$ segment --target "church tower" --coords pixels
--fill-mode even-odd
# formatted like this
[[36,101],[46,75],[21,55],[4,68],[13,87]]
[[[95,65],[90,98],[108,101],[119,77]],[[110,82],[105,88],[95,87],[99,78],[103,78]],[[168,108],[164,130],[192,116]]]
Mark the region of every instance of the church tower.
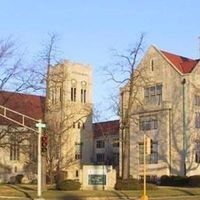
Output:
[[66,60],[61,64],[50,67],[47,88],[48,86],[47,99],[46,122],[48,126],[49,144],[48,158],[53,158],[50,164],[55,167],[55,171],[59,166],[59,170],[65,173],[65,178],[70,179],[79,179],[80,175],[80,169],[83,164],[90,164],[93,160],[93,145],[92,122],[92,66],[75,63]]

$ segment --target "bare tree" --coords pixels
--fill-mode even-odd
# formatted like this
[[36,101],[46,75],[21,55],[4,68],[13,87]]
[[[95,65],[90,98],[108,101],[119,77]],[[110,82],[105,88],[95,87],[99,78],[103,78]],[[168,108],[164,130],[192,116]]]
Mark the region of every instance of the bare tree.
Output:
[[115,106],[117,105],[116,101],[114,107],[119,110],[120,120],[120,126],[121,138],[120,138],[122,150],[121,152],[122,154],[121,158],[122,158],[122,179],[128,179],[130,175],[130,127],[132,111],[132,107],[135,102],[140,103],[136,96],[138,92],[140,85],[138,85],[139,79],[143,80],[142,79],[142,72],[136,67],[138,63],[138,58],[143,49],[142,47],[144,38],[144,34],[141,34],[139,40],[131,50],[129,50],[127,54],[121,54],[116,51],[115,55],[119,62],[117,62],[115,66],[117,67],[115,70],[107,68],[106,69],[107,74],[110,80],[117,84],[118,87],[123,85],[123,89],[121,89],[121,97],[120,101],[123,105]]
[[[48,150],[46,154],[46,169],[48,181],[51,183],[56,182],[56,187],[59,188],[61,180],[63,179],[63,174],[67,167],[74,164],[76,161],[73,154],[73,149],[68,148],[66,149],[67,144],[70,144],[71,130],[75,124],[77,124],[81,121],[86,119],[91,113],[91,106],[87,106],[74,108],[70,109],[71,106],[66,104],[64,99],[68,93],[66,90],[64,83],[66,84],[68,74],[64,73],[64,67],[63,62],[59,61],[56,55],[59,51],[56,47],[57,39],[57,35],[51,34],[49,36],[49,40],[45,43],[44,50],[40,54],[40,65],[43,66],[43,70],[39,70],[35,68],[31,71],[41,79],[40,84],[34,89],[45,89],[46,93],[45,112],[45,121],[47,124],[47,128],[46,133],[48,136]],[[83,123],[80,128],[83,128]],[[68,108],[66,111],[66,107]]]
[[[20,55],[19,50],[19,49],[15,43],[11,38],[7,38],[5,39],[1,39],[0,42],[0,93],[1,105],[6,106],[7,102],[11,100],[14,94],[14,93],[19,92],[26,91],[30,88],[27,84],[31,78],[31,74],[26,74],[26,70],[28,70],[23,67],[23,55]],[[10,127],[13,127],[13,123],[12,125],[9,121],[6,121],[6,122],[8,126],[4,127],[1,127],[0,136],[0,147],[4,147],[9,145],[11,145],[6,142],[10,141],[6,139],[10,131]],[[4,90],[9,90],[14,91],[6,94],[5,94]],[[22,133],[18,139],[22,142],[23,138]],[[1,118],[2,125],[3,124],[5,124],[5,119]]]

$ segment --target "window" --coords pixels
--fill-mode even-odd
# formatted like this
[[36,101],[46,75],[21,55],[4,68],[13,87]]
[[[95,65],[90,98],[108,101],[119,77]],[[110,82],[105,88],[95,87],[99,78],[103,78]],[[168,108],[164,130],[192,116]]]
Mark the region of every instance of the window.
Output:
[[75,153],[75,160],[80,160],[82,158],[80,153]]
[[154,130],[158,128],[158,124],[157,115],[150,115],[146,116],[140,116],[139,121],[139,129],[144,131],[147,130]]
[[154,86],[144,88],[144,99],[145,103],[157,104],[159,105],[161,103],[162,99],[162,86],[163,85],[159,84]]
[[154,71],[154,60],[152,58],[150,61],[150,67],[151,71]]
[[96,154],[96,158],[97,162],[104,162],[105,158],[104,159],[104,154],[102,153],[98,153],[100,154]]
[[59,94],[60,98],[60,102],[64,101],[63,100],[63,90],[61,86],[60,89],[60,96]]
[[200,128],[200,112],[196,112],[195,115],[195,126],[196,128]]
[[[146,155],[146,163],[149,164],[157,164],[158,162],[158,142],[154,141],[152,141],[151,148],[151,153],[150,155]],[[139,164],[143,164],[144,162],[144,143],[139,143]]]
[[19,142],[17,141],[17,137],[15,136],[11,136],[10,141],[10,160],[19,160],[19,153],[20,155],[19,150]]
[[73,79],[71,82],[71,101],[76,102],[76,87],[77,83],[76,80]]
[[120,165],[119,164],[119,153],[113,153],[113,164],[116,166]]
[[119,138],[115,139],[113,139],[112,146],[115,147],[119,147]]
[[56,104],[63,101],[63,88],[61,86],[54,84],[55,85],[51,85],[50,88],[49,92],[49,96],[51,100],[51,103],[55,105]]
[[80,143],[76,142],[75,145],[75,160],[79,160],[82,159],[82,143]]
[[32,135],[30,139],[31,143],[30,141],[29,148],[29,157],[31,161],[33,161],[37,162],[37,153],[38,155],[37,148],[37,141],[38,143],[36,135]]
[[87,83],[84,81],[82,81],[81,84],[81,101],[82,103],[86,103],[86,87]]
[[195,155],[195,161],[196,163],[200,163],[200,143],[198,142],[196,142],[196,146]]
[[79,177],[79,171],[77,169],[75,175],[77,177]]
[[73,128],[76,128],[76,124],[77,123],[73,122]]
[[81,127],[81,122],[78,122],[78,129],[82,128]]
[[104,148],[105,147],[105,143],[104,140],[97,140],[96,143],[96,148]]
[[15,166],[14,169],[14,173],[17,173],[17,166]]
[[53,87],[50,89],[50,93],[52,104],[55,104],[56,102],[56,94],[55,87]]
[[82,103],[86,103],[86,90],[85,89],[81,89],[81,101]]
[[71,88],[71,101],[76,102],[76,88]]
[[200,96],[199,95],[195,95],[194,98],[194,105],[196,106],[200,106]]

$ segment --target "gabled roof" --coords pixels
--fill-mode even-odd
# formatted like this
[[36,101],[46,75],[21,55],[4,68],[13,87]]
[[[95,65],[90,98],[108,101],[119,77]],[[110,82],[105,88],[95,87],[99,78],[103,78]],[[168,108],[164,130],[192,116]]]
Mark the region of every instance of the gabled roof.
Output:
[[96,138],[106,135],[119,135],[119,120],[112,120],[114,121],[109,121],[103,122],[93,123],[93,126],[94,138]]
[[[45,97],[41,96],[26,94],[16,93],[14,92],[0,91],[0,105],[4,106],[18,112],[31,117],[31,118],[38,119],[44,119],[45,99]],[[2,117],[0,117],[0,124],[10,124],[10,122]],[[16,118],[17,119],[18,119],[17,115]]]
[[164,51],[161,50],[160,52],[172,63],[177,70],[183,74],[191,73],[192,71],[195,67],[199,61],[198,59],[192,59],[188,58],[178,55],[174,54]]

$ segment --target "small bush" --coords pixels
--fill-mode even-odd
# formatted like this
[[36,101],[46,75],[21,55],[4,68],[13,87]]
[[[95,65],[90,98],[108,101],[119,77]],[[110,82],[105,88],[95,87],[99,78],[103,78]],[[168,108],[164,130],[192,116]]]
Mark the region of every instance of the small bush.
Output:
[[188,186],[189,182],[189,181],[188,177],[182,176],[184,177],[180,176],[171,176],[163,175],[165,176],[161,176],[160,181],[160,185],[165,186]]
[[189,186],[194,187],[200,187],[200,175],[193,175],[195,176],[191,176],[187,179],[189,179]]
[[[139,190],[143,189],[143,185],[139,180],[135,179],[128,179],[124,180],[122,179],[118,179],[115,185],[115,189],[118,190]],[[147,189],[156,189],[157,187],[155,185],[151,184],[147,184]]]
[[15,180],[15,184],[21,184],[22,182],[22,178],[25,176],[22,174],[18,174],[17,176],[16,174]]
[[80,182],[78,182],[74,180],[65,180],[63,181],[59,184],[59,188],[57,189],[62,190],[68,191],[73,190],[79,190],[81,186]]

